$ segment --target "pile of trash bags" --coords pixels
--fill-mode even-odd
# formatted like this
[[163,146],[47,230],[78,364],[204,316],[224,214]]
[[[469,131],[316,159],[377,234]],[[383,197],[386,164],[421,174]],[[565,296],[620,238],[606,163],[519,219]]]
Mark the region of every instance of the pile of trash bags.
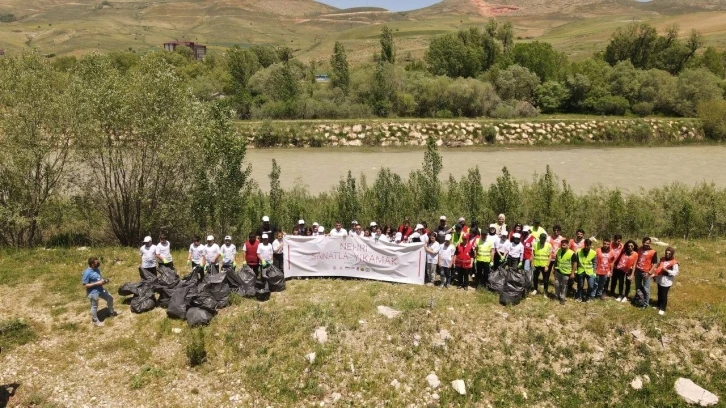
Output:
[[525,297],[527,292],[531,290],[532,286],[532,273],[514,266],[504,264],[490,274],[487,286],[489,290],[500,294],[500,304],[505,305],[517,305]]
[[257,279],[256,274],[249,266],[245,265],[238,271],[231,267],[224,267],[219,270],[212,264],[206,271],[200,266],[195,267],[190,274],[182,278],[178,276],[177,271],[169,267],[161,266],[157,270],[158,276],[146,269],[139,268],[141,282],[131,282],[123,284],[117,292],[122,296],[133,296],[130,302],[131,311],[135,313],[147,312],[158,306],[167,309],[168,317],[186,320],[190,326],[208,325],[218,310],[228,306],[231,293],[236,293],[244,297],[254,297],[261,301],[269,300],[270,292],[277,292],[285,290],[285,281],[283,271],[271,265],[261,269],[261,279]]

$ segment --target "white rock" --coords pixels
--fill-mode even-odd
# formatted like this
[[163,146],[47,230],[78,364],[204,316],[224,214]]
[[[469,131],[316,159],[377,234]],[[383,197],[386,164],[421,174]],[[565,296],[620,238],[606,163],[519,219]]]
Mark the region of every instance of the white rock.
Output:
[[441,382],[436,374],[432,372],[426,378],[426,380],[429,385],[432,389],[435,389],[439,387]]
[[310,353],[305,356],[309,363],[314,363],[316,357],[316,353],[315,352],[311,352],[313,353]]
[[463,380],[453,380],[451,384],[453,389],[459,393],[461,395],[465,395],[466,391],[465,384]]
[[176,334],[180,334],[182,331],[182,329],[180,328],[172,328],[172,333]]
[[327,342],[328,338],[327,334],[326,327],[318,327],[313,334],[313,339],[318,341],[319,343],[323,344]]
[[643,387],[643,382],[640,376],[637,376],[636,378],[632,380],[631,385],[632,388],[636,390],[641,390]]
[[631,333],[632,337],[633,336],[635,340],[640,341],[645,341],[645,337],[644,336],[640,330],[635,330],[631,331]]
[[397,379],[395,379],[389,384],[396,389],[398,389],[400,386],[400,384]]
[[361,325],[367,324],[368,323],[364,320],[360,320],[357,322]]
[[84,251],[89,250],[89,247],[83,246],[82,247],[78,247],[77,250],[80,251]]
[[434,400],[439,400],[440,397],[439,396],[437,393],[435,393],[431,395],[431,398]]
[[331,395],[333,402],[336,402],[342,398],[342,395],[340,393],[336,392]]
[[397,317],[402,312],[398,311],[387,306],[378,305],[377,309],[379,313],[380,314],[384,315],[390,319]]
[[675,383],[675,390],[679,396],[681,396],[688,404],[698,404],[701,406],[709,406],[717,404],[719,400],[717,396],[699,386],[689,379],[683,378],[679,378]]
[[352,131],[357,133],[362,131],[363,130],[361,125],[359,124],[352,126]]
[[439,333],[440,338],[445,341],[451,339],[452,337],[448,331],[444,329],[441,329]]

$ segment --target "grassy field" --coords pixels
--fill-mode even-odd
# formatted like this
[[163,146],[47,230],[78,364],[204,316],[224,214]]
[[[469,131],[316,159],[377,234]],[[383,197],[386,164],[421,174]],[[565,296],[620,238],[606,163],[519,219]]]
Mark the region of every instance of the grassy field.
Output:
[[[493,406],[532,406],[553,407],[608,406],[649,407],[686,406],[672,388],[677,377],[687,377],[722,398],[726,397],[726,334],[725,240],[673,241],[683,270],[671,292],[668,314],[660,318],[652,308],[644,311],[610,300],[582,304],[570,301],[564,306],[537,295],[514,307],[501,307],[493,294],[366,281],[325,279],[288,281],[286,292],[275,293],[268,303],[238,298],[203,330],[208,358],[200,367],[189,368],[185,351],[193,332],[184,322],[167,319],[164,309],[134,316],[116,295],[120,317],[108,319],[104,328],[90,326],[88,304],[78,280],[89,255],[102,256],[104,275],[112,279],[109,289],[114,294],[121,283],[137,279],[137,253],[134,249],[109,248],[3,251],[0,255],[0,328],[0,385],[17,384],[16,394],[9,398],[9,406],[77,407],[82,405],[167,407],[220,406]],[[391,320],[376,312],[380,304],[403,312]],[[327,327],[328,341],[322,345],[311,337],[317,327]],[[449,384],[456,379],[465,380],[467,395],[458,395]],[[434,371],[442,383],[438,389],[430,389],[425,378]],[[635,376],[649,376],[640,392],[630,387]],[[317,356],[312,364],[304,357],[313,351]],[[8,396],[0,388],[0,401]],[[452,338],[442,339],[444,329]]]

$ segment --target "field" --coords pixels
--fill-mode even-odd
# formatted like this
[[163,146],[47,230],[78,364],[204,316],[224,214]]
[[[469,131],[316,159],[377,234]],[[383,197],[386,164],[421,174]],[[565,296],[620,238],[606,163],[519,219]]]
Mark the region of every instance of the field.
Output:
[[[722,398],[726,397],[726,320],[725,239],[692,241],[673,240],[683,270],[671,292],[668,313],[662,318],[651,309],[641,311],[609,299],[584,305],[570,300],[565,306],[537,295],[514,307],[501,307],[493,294],[357,280],[316,279],[287,281],[288,290],[274,294],[268,303],[241,298],[222,311],[204,331],[208,362],[190,369],[185,351],[192,332],[184,322],[167,319],[163,308],[137,316],[115,295],[121,316],[108,319],[103,329],[90,326],[87,303],[78,279],[89,255],[102,256],[104,275],[112,279],[109,289],[114,295],[121,283],[137,279],[137,251],[119,248],[4,250],[0,256],[0,328],[0,401],[12,406],[75,407],[84,405],[165,407],[220,406],[525,406],[559,407],[602,406],[653,407],[686,406],[672,389],[676,378],[686,377]],[[321,345],[311,336],[319,326],[327,329],[328,341]],[[402,312],[391,320],[377,312],[379,304]],[[460,378],[466,383],[466,395],[457,395],[450,383]],[[441,386],[432,390],[425,378],[433,372],[440,378]],[[639,375],[645,382],[638,392],[630,384]],[[317,353],[312,364],[304,356]]]
[[[163,43],[174,39],[195,41],[209,45],[211,52],[221,52],[235,43],[244,46],[255,44],[286,45],[295,50],[296,56],[303,60],[317,60],[326,65],[335,41],[341,41],[346,45],[349,61],[354,64],[370,61],[379,46],[378,39],[382,24],[388,24],[393,29],[400,60],[422,58],[431,37],[464,28],[485,24],[491,13],[476,0],[449,0],[429,8],[411,12],[392,13],[370,8],[340,10],[307,0],[282,0],[259,2],[218,0],[214,1],[176,0],[153,2],[80,0],[73,2],[58,0],[8,1],[0,5],[0,14],[11,13],[19,20],[0,24],[0,47],[12,53],[27,47],[37,47],[45,54],[66,55],[80,55],[95,51],[130,50],[141,52],[161,48]],[[703,7],[680,7],[674,10],[663,5],[639,5],[629,0],[590,1],[585,4],[520,0],[507,2],[522,7],[517,11],[494,15],[514,24],[516,36],[523,41],[535,39],[549,41],[573,58],[583,58],[602,48],[613,30],[632,21],[649,21],[661,30],[674,22],[680,25],[682,35],[687,35],[693,27],[704,33],[706,44],[726,48],[726,12],[722,6],[714,6],[708,11]]]

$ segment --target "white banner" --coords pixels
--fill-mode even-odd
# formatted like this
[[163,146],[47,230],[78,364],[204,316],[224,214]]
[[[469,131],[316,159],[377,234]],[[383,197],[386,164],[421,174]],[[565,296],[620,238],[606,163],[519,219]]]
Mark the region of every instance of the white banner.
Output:
[[286,236],[284,239],[286,244],[284,264],[284,277],[316,277],[327,276],[350,277],[414,284],[424,284],[426,257],[423,243],[405,244],[396,244],[358,237],[332,237],[318,236],[314,237]]

